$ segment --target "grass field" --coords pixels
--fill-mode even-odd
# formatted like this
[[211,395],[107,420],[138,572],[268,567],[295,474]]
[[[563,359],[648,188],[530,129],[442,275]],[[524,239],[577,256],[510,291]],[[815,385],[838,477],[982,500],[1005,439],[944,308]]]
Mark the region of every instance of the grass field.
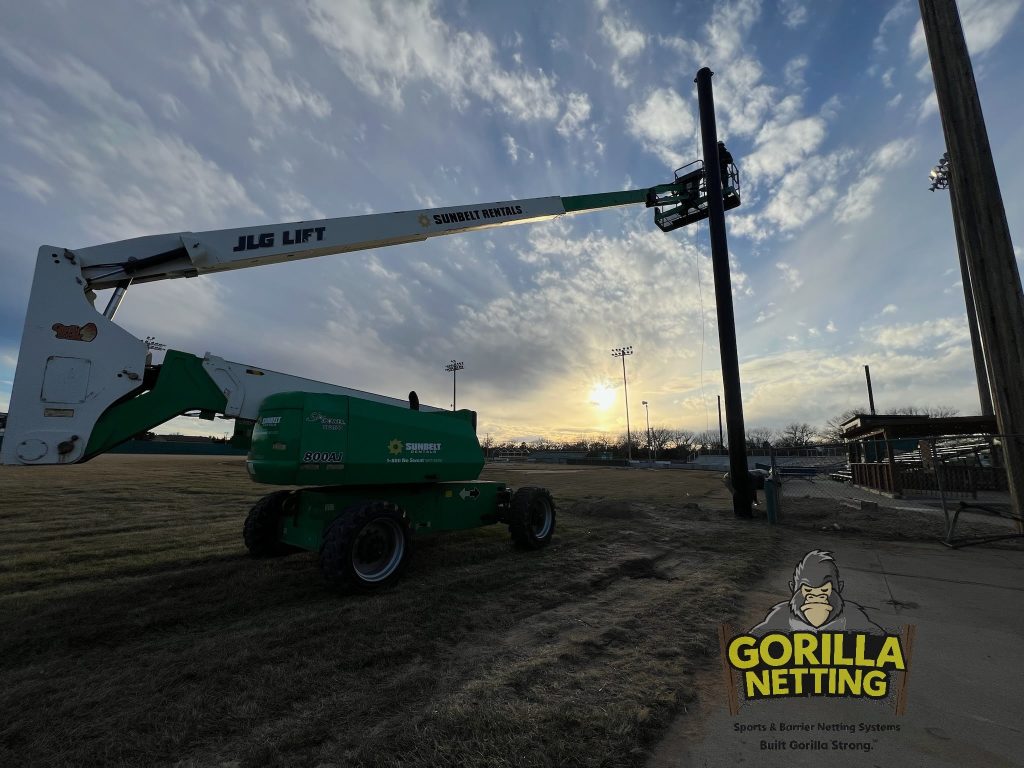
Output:
[[[83,466],[0,470],[0,761],[3,765],[146,766],[641,766],[668,722],[695,696],[695,674],[716,668],[716,625],[739,614],[741,597],[785,535],[785,528],[734,519],[719,476],[709,473],[492,464],[483,477],[551,488],[559,508],[553,545],[533,554],[513,550],[503,525],[419,540],[405,578],[392,590],[370,597],[340,597],[325,590],[313,553],[255,561],[245,554],[240,531],[247,509],[267,488],[250,483],[239,459],[105,456]],[[807,501],[790,525],[821,530],[838,514]],[[899,538],[933,538],[940,529],[934,518],[900,523]],[[875,518],[845,509],[843,525],[883,531]]]
[[0,470],[0,615],[4,616],[0,658],[0,762],[6,765],[319,765],[418,766],[455,765],[625,765],[642,763],[647,747],[690,694],[689,678],[717,649],[713,624],[734,614],[738,587],[754,578],[773,541],[763,526],[738,525],[727,510],[728,500],[717,476],[692,473],[493,465],[484,477],[550,487],[558,505],[558,526],[552,546],[536,554],[513,551],[503,525],[419,540],[410,569],[395,589],[371,597],[340,597],[325,591],[312,553],[256,562],[246,556],[240,533],[245,512],[266,489],[251,483],[237,459],[109,456],[79,467]]

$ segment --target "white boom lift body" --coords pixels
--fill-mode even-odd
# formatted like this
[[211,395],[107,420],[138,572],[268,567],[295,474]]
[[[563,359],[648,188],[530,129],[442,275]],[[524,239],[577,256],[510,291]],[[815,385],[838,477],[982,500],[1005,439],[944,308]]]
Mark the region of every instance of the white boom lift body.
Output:
[[[75,249],[45,245],[39,248],[0,458],[1,464],[44,465],[82,462],[181,413],[192,410],[255,421],[261,402],[271,394],[290,391],[339,394],[405,407],[407,401],[309,380],[207,355],[202,359],[169,349],[163,365],[153,366],[148,345],[119,326],[112,319],[130,284],[198,275],[424,240],[431,237],[546,220],[566,214],[639,203],[656,208],[655,221],[666,231],[708,216],[702,167],[668,183],[646,189],[567,197],[547,197],[200,232],[164,234]],[[723,196],[727,209],[739,204],[738,174],[731,164],[722,176],[727,180]],[[103,312],[94,307],[96,290],[115,289]]]

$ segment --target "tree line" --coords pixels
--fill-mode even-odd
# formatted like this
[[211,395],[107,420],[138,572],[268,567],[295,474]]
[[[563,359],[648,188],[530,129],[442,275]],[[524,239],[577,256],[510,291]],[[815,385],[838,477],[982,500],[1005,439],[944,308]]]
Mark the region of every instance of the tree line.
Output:
[[[583,453],[592,458],[625,458],[630,452],[634,458],[645,458],[650,455],[666,460],[684,460],[696,453],[722,450],[718,430],[696,431],[659,425],[651,428],[650,433],[644,428],[632,432],[628,441],[624,432],[617,435],[599,434],[575,440],[559,441],[540,439],[529,442],[497,442],[488,434],[480,441],[487,457],[506,452],[568,452]],[[847,410],[834,416],[818,427],[804,422],[792,422],[779,429],[762,426],[748,426],[745,433],[747,449],[778,448],[809,448],[843,443],[842,424],[857,414],[865,414],[868,408]],[[905,406],[889,409],[884,415],[916,415],[937,418],[959,415],[958,409],[945,406],[926,407]]]

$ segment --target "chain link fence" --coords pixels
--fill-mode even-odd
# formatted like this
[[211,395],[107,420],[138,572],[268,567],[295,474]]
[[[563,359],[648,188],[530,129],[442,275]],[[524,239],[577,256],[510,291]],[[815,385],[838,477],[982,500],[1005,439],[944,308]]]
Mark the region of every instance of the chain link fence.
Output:
[[[756,461],[753,467],[769,471],[779,489],[774,512],[781,519],[785,519],[787,504],[792,508],[797,500],[816,500],[837,512],[835,525],[838,529],[842,509],[909,511],[933,515],[940,540],[951,547],[1012,538],[1024,538],[1022,510],[1012,507],[1003,448],[1009,435],[957,435],[855,440],[847,444],[846,456],[810,457],[771,456],[768,462]],[[1006,531],[981,535],[962,524],[965,518],[975,520],[983,516]]]

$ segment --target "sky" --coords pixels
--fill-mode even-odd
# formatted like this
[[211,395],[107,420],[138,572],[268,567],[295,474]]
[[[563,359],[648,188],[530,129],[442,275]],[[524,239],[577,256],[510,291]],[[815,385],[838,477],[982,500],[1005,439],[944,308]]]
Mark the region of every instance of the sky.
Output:
[[[917,3],[910,0],[735,0],[731,2],[364,0],[269,2],[0,0],[0,360],[0,410],[7,410],[38,246],[82,247],[140,236],[555,195],[564,196],[646,187],[671,180],[674,169],[701,156],[694,73],[711,67],[719,132],[740,167],[743,203],[727,219],[745,421],[748,427],[815,423],[867,403],[863,366],[869,363],[877,408],[948,405],[967,415],[980,412],[947,191],[928,191],[928,173],[945,151]],[[459,359],[457,405],[478,411],[479,434],[500,441],[593,439],[626,431],[622,365],[610,350],[631,344],[627,365],[630,424],[660,426],[700,431],[716,427],[721,370],[707,222],[664,234],[654,226],[651,210],[633,206],[404,245],[130,288],[116,321],[140,338],[152,335],[168,346],[397,397],[416,389],[423,403],[450,408],[453,379],[443,366]],[[959,0],[1016,254],[1024,240],[1023,0]],[[228,432],[230,423],[179,418],[163,430]]]

